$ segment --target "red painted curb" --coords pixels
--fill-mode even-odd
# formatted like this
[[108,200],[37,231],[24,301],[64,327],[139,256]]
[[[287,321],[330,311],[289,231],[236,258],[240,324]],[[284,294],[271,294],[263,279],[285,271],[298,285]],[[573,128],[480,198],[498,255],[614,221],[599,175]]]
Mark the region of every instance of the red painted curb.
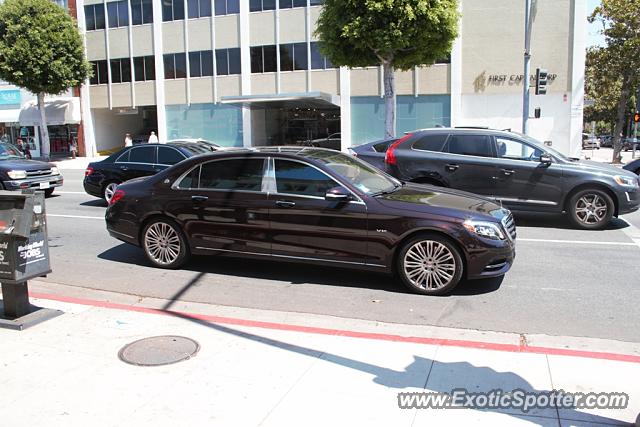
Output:
[[385,341],[402,342],[490,350],[507,352],[570,356],[575,357],[636,363],[640,363],[640,356],[624,354],[544,347],[486,342],[425,337],[415,337],[334,329],[251,320],[166,310],[79,298],[29,292],[30,296],[36,298],[89,306],[151,314],[190,318],[196,320],[214,323],[307,333],[370,339]]

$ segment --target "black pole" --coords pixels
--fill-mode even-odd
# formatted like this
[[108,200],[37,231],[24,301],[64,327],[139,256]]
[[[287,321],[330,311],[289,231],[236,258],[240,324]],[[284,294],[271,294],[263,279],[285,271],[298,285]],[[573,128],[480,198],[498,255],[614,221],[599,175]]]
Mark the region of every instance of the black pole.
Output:
[[8,319],[17,319],[31,313],[31,305],[29,301],[27,281],[15,284],[8,284],[2,283],[1,287],[2,291],[2,296],[4,308],[4,317]]

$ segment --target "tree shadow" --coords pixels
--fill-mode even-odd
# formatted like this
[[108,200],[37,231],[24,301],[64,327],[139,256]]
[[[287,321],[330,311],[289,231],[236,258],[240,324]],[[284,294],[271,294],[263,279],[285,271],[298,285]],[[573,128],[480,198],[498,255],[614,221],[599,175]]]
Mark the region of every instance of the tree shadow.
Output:
[[542,228],[559,229],[580,230],[589,233],[595,233],[603,231],[620,230],[629,227],[629,224],[620,218],[612,218],[605,228],[598,230],[587,230],[579,228],[572,224],[566,215],[558,214],[547,214],[516,212],[514,212],[516,227],[525,227]]

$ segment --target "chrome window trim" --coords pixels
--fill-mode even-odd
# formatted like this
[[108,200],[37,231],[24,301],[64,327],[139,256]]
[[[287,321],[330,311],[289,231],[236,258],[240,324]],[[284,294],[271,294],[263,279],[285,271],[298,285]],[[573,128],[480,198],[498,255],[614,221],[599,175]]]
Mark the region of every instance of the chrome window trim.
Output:
[[[239,192],[255,194],[267,194],[262,190],[264,187],[264,165],[263,167],[263,174],[261,180],[261,190],[259,191],[250,190],[214,189],[204,188],[200,187],[202,167],[206,164],[216,162],[231,160],[246,160],[248,157],[226,157],[219,159],[214,159],[200,163],[189,169],[178,177],[170,187],[172,190],[189,191],[205,191],[228,192]],[[200,168],[198,176],[198,188],[179,188],[180,182],[189,174],[198,167]],[[269,157],[254,157],[250,159],[262,160],[263,164]]]

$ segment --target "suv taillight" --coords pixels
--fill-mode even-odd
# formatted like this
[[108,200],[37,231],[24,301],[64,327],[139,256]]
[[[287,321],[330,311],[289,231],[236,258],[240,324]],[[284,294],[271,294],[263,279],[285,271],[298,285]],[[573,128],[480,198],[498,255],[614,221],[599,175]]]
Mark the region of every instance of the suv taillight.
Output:
[[84,176],[86,177],[90,175],[94,172],[94,170],[90,165],[85,171],[85,172]]
[[125,192],[124,191],[120,189],[116,189],[116,191],[114,192],[112,197],[109,202],[109,205],[113,205],[125,196]]
[[401,144],[413,136],[414,134],[410,133],[399,139],[390,145],[386,152],[385,157],[385,163],[391,165],[396,165],[397,161],[394,150]]

